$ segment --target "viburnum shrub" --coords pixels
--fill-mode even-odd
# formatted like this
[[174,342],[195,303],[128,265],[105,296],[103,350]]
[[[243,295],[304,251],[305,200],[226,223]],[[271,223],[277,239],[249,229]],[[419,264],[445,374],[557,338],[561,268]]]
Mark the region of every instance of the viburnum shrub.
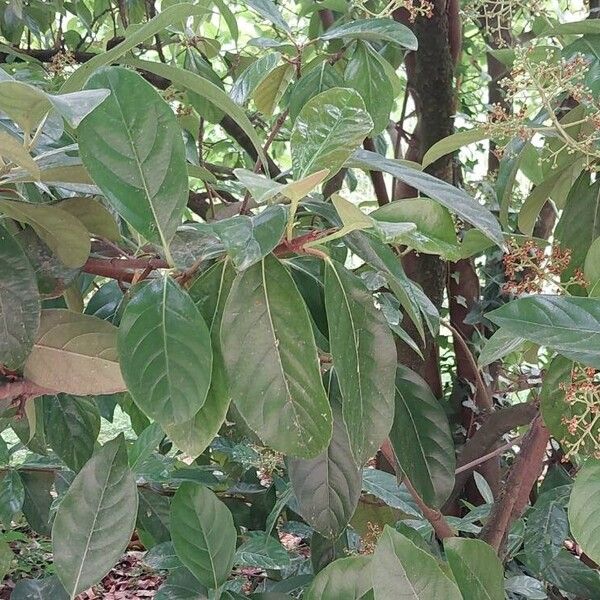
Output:
[[[6,577],[0,595],[14,600],[113,597],[115,574],[103,579],[133,546],[141,572],[156,572],[160,599],[469,600],[600,598],[600,221],[600,24],[574,3],[497,1],[459,3],[454,0],[287,1],[3,0],[0,6],[0,576]],[[23,568],[23,539],[53,550],[47,570]]]

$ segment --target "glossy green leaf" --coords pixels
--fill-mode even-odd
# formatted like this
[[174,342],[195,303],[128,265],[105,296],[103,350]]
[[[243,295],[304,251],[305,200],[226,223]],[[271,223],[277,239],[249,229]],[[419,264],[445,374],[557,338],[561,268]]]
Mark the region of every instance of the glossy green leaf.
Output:
[[407,538],[386,525],[375,550],[372,568],[375,600],[387,600],[398,597],[398,590],[406,590],[402,593],[408,600],[462,600],[463,596],[454,582],[443,572],[435,558],[417,546]]
[[160,243],[167,253],[169,244],[182,218],[188,195],[188,188],[185,153],[181,131],[173,112],[151,85],[133,71],[120,67],[107,67],[96,72],[86,83],[87,89],[108,88],[112,93],[100,107],[83,120],[78,129],[80,154],[85,167],[113,207],[132,227],[150,241]]
[[392,334],[383,315],[374,305],[373,297],[358,277],[337,263],[330,261],[325,269],[325,299],[329,329],[330,349],[342,396],[343,418],[349,433],[350,443],[355,461],[360,465],[374,455],[390,431],[394,413],[394,378],[396,366],[396,349]]
[[555,350],[569,358],[600,369],[600,300],[593,298],[567,297],[544,295],[523,297],[485,315],[493,322],[516,335]]
[[260,531],[252,531],[247,534],[248,538],[237,548],[234,561],[234,564],[245,567],[256,567],[264,569],[269,569],[280,570],[290,566],[291,562],[287,551],[283,545],[274,537],[268,535],[264,532]]
[[358,19],[342,25],[330,28],[320,36],[320,40],[349,39],[356,39],[374,42],[388,42],[401,46],[410,50],[417,50],[418,43],[416,37],[409,28],[392,19],[386,18],[373,18],[369,19]]
[[330,177],[337,173],[363,140],[371,132],[373,125],[361,96],[354,90],[346,88],[332,88],[313,97],[304,105],[295,121],[291,136],[292,165],[295,179],[302,178],[313,172],[326,168],[330,170]]
[[326,61],[324,61],[302,76],[293,86],[291,90],[289,102],[289,112],[292,123],[296,119],[302,108],[311,98],[329,89],[343,87],[344,82],[342,77],[335,68]]
[[295,71],[293,65],[289,64],[285,64],[277,67],[267,75],[254,91],[252,95],[256,108],[265,115],[272,116],[277,106],[282,98],[294,76]]
[[600,461],[595,459],[589,459],[576,476],[568,507],[569,522],[573,536],[587,556],[595,562],[600,561],[600,524],[597,518],[599,508],[600,492]]
[[12,529],[11,522],[14,516],[21,511],[23,505],[25,494],[23,484],[17,471],[13,469],[4,472],[0,481],[0,520],[8,532]]
[[94,402],[89,399],[61,394],[57,396],[49,396],[45,398],[44,403],[46,435],[49,445],[54,451],[73,471],[78,472],[91,457],[100,429],[100,415]]
[[347,165],[348,166],[371,170],[387,172],[444,206],[464,220],[483,232],[487,237],[501,247],[504,247],[504,238],[498,222],[490,211],[465,192],[447,183],[428,174],[409,167],[392,159],[388,159],[377,153],[364,150],[357,150]]
[[318,573],[306,594],[306,600],[363,600],[372,589],[371,576],[372,556],[352,556],[346,558],[342,558],[334,561]]
[[135,472],[137,468],[141,467],[146,459],[148,459],[157,448],[159,444],[164,437],[164,433],[158,423],[153,423],[143,430],[129,449],[128,454],[130,468]]
[[29,261],[27,256],[18,242],[5,228],[0,225],[0,325],[4,333],[0,338],[0,363],[10,369],[17,369],[22,365],[33,346],[34,339],[39,325],[40,301],[35,273]]
[[121,238],[119,228],[112,214],[97,200],[85,197],[72,197],[61,201],[56,206],[77,218],[94,237],[99,237],[118,242]]
[[61,309],[47,309],[42,311],[39,330],[32,350],[24,366],[24,373],[27,378],[41,386],[57,392],[79,395],[89,395],[106,394],[123,391],[125,386],[118,363],[116,346],[117,328],[108,322],[95,317]]
[[388,506],[399,510],[418,519],[422,518],[422,513],[415,503],[412,497],[404,484],[399,484],[395,475],[375,469],[366,466],[363,470],[362,485],[363,491],[376,497],[383,501]]
[[233,564],[236,544],[236,532],[231,513],[212,491],[198,484],[186,482],[179,487],[172,501],[171,514],[171,533],[176,552],[183,563],[202,584],[212,589],[219,588],[229,576]]
[[394,104],[394,94],[391,83],[382,64],[375,56],[375,52],[365,43],[359,42],[352,56],[347,64],[344,75],[344,85],[357,91],[363,99],[366,109],[373,121],[373,129],[370,135],[373,137],[381,132],[387,127]]
[[444,540],[444,549],[453,575],[464,598],[471,600],[504,600],[504,569],[502,564],[493,548],[485,542],[479,540],[454,537]]
[[525,343],[525,339],[514,334],[513,332],[500,328],[487,340],[478,358],[478,365],[483,366],[488,365],[519,349]]
[[201,315],[186,292],[170,277],[164,276],[144,285],[135,292],[124,311],[119,329],[118,344],[121,367],[128,389],[141,410],[151,418],[166,426],[183,423],[193,418],[205,402],[210,383],[213,355],[210,340],[210,333]]
[[138,493],[139,503],[137,519],[137,523],[146,533],[150,535],[155,543],[164,543],[170,540],[170,498],[161,494],[149,489],[138,488]]
[[134,529],[138,503],[135,480],[127,465],[127,456],[122,434],[121,435],[107,443],[89,460],[76,477],[62,500],[56,515],[52,531],[52,539],[55,569],[60,580],[71,597],[97,583],[118,560],[129,542]]
[[235,81],[232,87],[230,94],[231,99],[238,104],[242,105],[246,104],[255,90],[264,79],[274,70],[281,60],[281,54],[278,52],[270,52],[259,58],[246,68]]
[[431,146],[424,155],[422,161],[423,168],[426,168],[440,158],[456,151],[468,145],[488,138],[489,134],[481,128],[475,128],[470,130],[458,132],[444,138]]
[[41,579],[22,579],[16,583],[15,587],[11,595],[11,600],[69,600],[69,595],[65,590],[60,581],[54,574],[52,576]]
[[597,570],[593,569],[588,566],[566,549],[562,548],[559,553],[544,569],[544,579],[553,585],[569,593],[573,594],[577,597],[586,598],[595,598],[600,596],[600,575]]
[[309,458],[318,455],[330,442],[332,426],[331,411],[321,381],[318,358],[308,312],[291,276],[280,262],[271,256],[239,274],[234,282],[225,307],[221,330],[222,351],[227,373],[231,396],[248,425],[271,447],[294,456]]
[[361,472],[357,467],[352,454],[348,434],[342,416],[340,392],[334,375],[328,375],[328,384],[330,401],[334,418],[332,438],[326,451],[312,459],[288,459],[287,463],[289,479],[298,504],[296,510],[313,528],[326,538],[337,538],[350,521],[358,503],[361,490]]
[[24,489],[24,500],[22,508],[23,514],[29,526],[37,533],[49,537],[51,533],[50,516],[50,510],[54,499],[52,495],[52,491],[54,483],[54,473],[41,470],[32,469],[31,471],[21,470],[20,475]]
[[440,507],[448,497],[454,487],[455,454],[453,441],[447,417],[443,407],[434,396],[424,380],[418,375],[403,365],[398,365],[396,376],[395,416],[390,433],[390,440],[401,469],[426,503],[431,506]]
[[55,206],[33,204],[1,199],[0,204],[0,212],[13,219],[31,226],[62,262],[65,266],[76,268],[84,264],[90,254],[90,244],[89,233],[80,221],[65,211]]
[[253,10],[265,20],[269,21],[277,27],[285,31],[290,32],[290,27],[279,11],[273,0],[244,0],[245,4]]

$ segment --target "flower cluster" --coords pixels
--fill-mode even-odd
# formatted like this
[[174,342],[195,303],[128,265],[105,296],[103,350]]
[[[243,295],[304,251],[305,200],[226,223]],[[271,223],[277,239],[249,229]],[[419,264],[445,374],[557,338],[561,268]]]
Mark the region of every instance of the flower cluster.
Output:
[[572,277],[566,281],[561,281],[561,278],[568,267],[571,260],[571,251],[567,249],[562,249],[558,243],[553,244],[549,254],[532,240],[528,240],[520,246],[513,238],[508,243],[509,250],[503,257],[503,263],[506,281],[503,287],[503,292],[517,295],[539,293],[546,291],[565,293],[570,286],[577,285],[585,286],[586,282],[581,269],[576,269]]
[[377,545],[378,540],[382,533],[382,528],[377,524],[373,523],[369,521],[367,524],[367,531],[363,537],[362,535],[361,543],[360,554],[367,555],[373,554]]
[[49,72],[54,76],[60,76],[69,68],[76,64],[75,58],[72,52],[67,49],[63,49],[55,54],[52,58],[52,60],[48,68]]
[[435,6],[432,0],[390,0],[380,12],[374,12],[368,9],[366,0],[355,0],[354,6],[364,13],[374,17],[386,17],[390,16],[397,10],[404,9],[408,12],[410,21],[413,22],[419,17],[432,18]]
[[600,374],[593,368],[576,366],[572,369],[570,382],[560,384],[560,388],[564,393],[564,400],[567,405],[566,413],[562,417],[561,422],[565,429],[565,435],[561,442],[562,447],[567,450],[565,457],[567,459],[575,454],[593,455],[596,459],[600,459]]

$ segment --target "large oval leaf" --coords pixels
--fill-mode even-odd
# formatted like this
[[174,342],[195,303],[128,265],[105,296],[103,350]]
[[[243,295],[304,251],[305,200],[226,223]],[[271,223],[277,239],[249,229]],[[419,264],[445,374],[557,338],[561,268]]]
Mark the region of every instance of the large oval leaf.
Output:
[[291,137],[292,164],[295,178],[297,180],[324,168],[330,169],[329,177],[335,175],[372,129],[373,124],[360,95],[354,90],[346,88],[332,88],[313,97],[304,105],[295,121]]
[[192,419],[205,402],[210,383],[213,357],[209,331],[200,313],[186,292],[171,277],[165,276],[144,285],[136,291],[126,306],[119,329],[118,340],[119,356],[124,379],[133,398],[143,412],[165,426],[183,423]]
[[265,443],[282,452],[295,456],[310,458],[319,454],[327,445],[331,437],[332,423],[331,410],[321,381],[317,351],[306,306],[291,276],[280,262],[273,257],[268,257],[238,276],[234,282],[225,307],[221,330],[222,350],[227,372],[231,395],[244,419]]
[[361,465],[374,455],[390,430],[394,414],[394,380],[397,358],[393,337],[384,316],[374,305],[373,297],[359,278],[338,263],[331,261],[327,264],[325,275],[325,297],[330,339],[330,349],[342,396],[343,417],[348,431],[352,452],[357,464]]
[[293,490],[298,503],[297,512],[315,529],[324,537],[335,538],[345,529],[355,511],[361,492],[361,472],[356,465],[351,452],[347,431],[341,413],[341,399],[335,378],[331,373],[329,384],[329,392],[334,418],[332,439],[326,451],[312,459],[288,459],[288,473]]
[[363,600],[372,589],[371,576],[371,570],[372,556],[352,556],[334,561],[318,573],[306,594],[306,600]]
[[188,196],[188,184],[184,144],[180,128],[171,109],[153,88],[137,73],[122,67],[107,67],[96,72],[86,83],[87,89],[108,88],[112,93],[100,106],[83,120],[78,129],[81,159],[92,178],[121,216],[137,231],[150,241],[160,243],[167,252],[169,244],[181,220]]
[[359,39],[369,41],[382,42],[384,41],[399,45],[411,50],[416,50],[418,46],[417,38],[409,28],[393,19],[387,18],[373,18],[369,19],[358,19],[329,29],[321,35],[320,40],[349,39]]
[[440,507],[448,497],[454,486],[455,457],[453,441],[447,417],[443,408],[434,396],[424,380],[418,375],[403,365],[398,365],[396,376],[396,397],[394,421],[390,433],[390,440],[400,467],[426,503],[431,506]]
[[504,568],[492,547],[484,542],[479,540],[453,537],[444,540],[444,548],[454,577],[464,597],[470,600],[504,600],[505,596],[504,589]]
[[54,565],[58,576],[71,597],[97,583],[105,575],[121,556],[131,538],[136,520],[138,501],[136,482],[127,465],[127,455],[122,435],[106,443],[86,464],[75,478],[60,504],[52,530]]
[[399,590],[405,590],[404,597],[411,600],[462,600],[463,596],[454,582],[444,574],[437,561],[432,555],[419,548],[406,537],[386,525],[377,545],[373,559],[373,584],[375,595],[375,600],[388,600],[398,597]]
[[573,360],[600,369],[600,300],[595,298],[569,297],[546,295],[523,297],[485,315],[492,321],[515,335],[553,349]]
[[92,316],[62,309],[47,309],[42,311],[38,334],[32,350],[24,366],[24,375],[33,382],[50,390],[77,395],[97,395],[114,393],[125,390],[125,384],[122,378],[117,356],[117,328],[108,322]]
[[582,468],[576,477],[569,503],[568,512],[572,535],[588,557],[596,563],[600,562],[600,523],[598,519],[598,515],[600,508],[600,460],[589,459]]
[[0,326],[3,332],[0,338],[0,363],[10,369],[17,369],[22,365],[33,346],[34,339],[39,325],[40,301],[35,273],[25,253],[19,244],[8,232],[4,227],[0,226]]
[[212,589],[218,588],[229,576],[233,564],[236,546],[236,531],[231,513],[212,491],[198,484],[185,482],[178,489],[173,499],[171,509],[171,534],[176,553],[182,562],[202,584]]

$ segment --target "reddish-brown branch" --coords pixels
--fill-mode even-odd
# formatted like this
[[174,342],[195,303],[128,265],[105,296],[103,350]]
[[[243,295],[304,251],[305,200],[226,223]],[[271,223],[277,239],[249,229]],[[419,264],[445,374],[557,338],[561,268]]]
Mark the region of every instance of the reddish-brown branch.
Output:
[[539,415],[534,418],[530,429],[524,438],[520,451],[510,471],[500,497],[493,506],[489,517],[480,534],[480,538],[492,546],[499,554],[511,524],[520,517],[527,505],[530,493],[542,470],[545,453],[549,439],[549,433]]
[[144,271],[148,269],[152,270],[169,268],[168,264],[165,260],[153,257],[151,258],[96,258],[90,257],[86,262],[82,268],[84,272],[122,281],[132,282],[136,271]]
[[[369,173],[371,178],[374,190],[377,200],[379,206],[382,206],[390,202],[383,173],[380,171],[370,171]],[[373,152],[377,152],[372,138],[365,138],[363,145],[365,149]]]
[[0,385],[0,401],[4,403],[23,405],[26,400],[53,392],[34,383],[26,379],[19,378],[11,381],[7,381]]

